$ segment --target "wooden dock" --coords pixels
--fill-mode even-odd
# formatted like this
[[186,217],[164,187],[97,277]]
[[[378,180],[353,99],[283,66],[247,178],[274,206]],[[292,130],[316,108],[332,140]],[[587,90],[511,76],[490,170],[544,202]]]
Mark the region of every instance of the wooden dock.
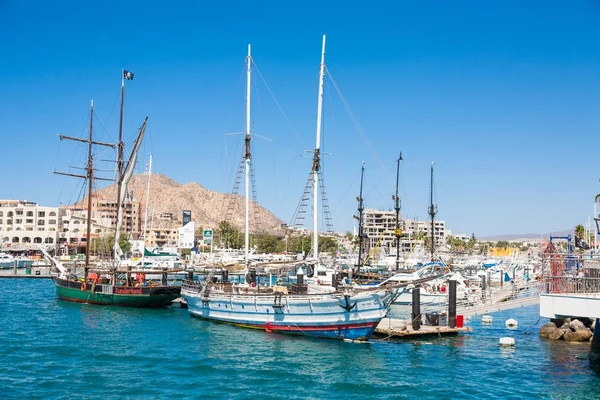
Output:
[[413,330],[411,321],[398,319],[384,318],[377,327],[374,334],[380,337],[390,338],[409,337],[413,338],[417,336],[431,336],[435,335],[440,337],[443,335],[451,335],[466,332],[471,332],[473,328],[467,327],[461,327],[451,328],[446,325],[439,326],[425,325],[422,324],[419,330]]

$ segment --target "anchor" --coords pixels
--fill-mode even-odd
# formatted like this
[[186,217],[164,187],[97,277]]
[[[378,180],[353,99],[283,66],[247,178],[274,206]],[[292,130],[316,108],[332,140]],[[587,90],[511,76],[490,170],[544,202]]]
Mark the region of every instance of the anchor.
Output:
[[354,304],[350,305],[350,300],[349,300],[351,296],[346,294],[344,296],[345,301],[346,305],[338,304],[347,311],[349,312],[355,307],[357,303],[355,301]]

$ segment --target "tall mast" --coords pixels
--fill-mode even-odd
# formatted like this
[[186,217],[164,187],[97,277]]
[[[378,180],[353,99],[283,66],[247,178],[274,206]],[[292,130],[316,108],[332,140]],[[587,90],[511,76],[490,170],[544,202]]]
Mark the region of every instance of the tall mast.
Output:
[[433,261],[434,252],[435,248],[434,233],[434,220],[436,213],[436,208],[433,202],[433,170],[434,164],[432,161],[431,167],[430,190],[430,199],[429,214],[431,218],[431,242],[430,246],[431,258]]
[[396,270],[400,269],[399,268],[400,246],[400,237],[402,232],[399,226],[400,220],[399,221],[400,209],[400,200],[398,191],[399,187],[399,182],[400,162],[403,158],[402,157],[402,152],[400,152],[397,162],[397,172],[396,187],[394,199],[395,200],[396,222],[395,226],[396,246]]
[[93,180],[93,160],[92,149],[93,115],[94,111],[93,100],[91,100],[90,111],[89,137],[88,148],[87,178],[88,180],[88,192],[87,215],[86,238],[86,251],[84,273],[85,281],[87,279],[89,264],[91,233],[91,220],[92,202]]
[[67,173],[55,171],[54,173],[61,175],[75,177],[88,180],[88,191],[87,214],[86,240],[85,277],[87,278],[89,259],[91,232],[91,211],[92,205],[93,179],[100,180],[112,181],[112,179],[99,178],[95,178],[93,172],[93,162],[92,145],[98,145],[115,148],[114,144],[93,141],[93,114],[94,108],[92,99],[90,109],[90,114],[89,135],[88,139],[77,138],[64,135],[58,135],[61,140],[66,139],[81,142],[88,144],[88,157],[85,175]]
[[316,129],[316,145],[314,155],[312,171],[313,175],[313,247],[314,259],[318,261],[318,180],[318,176],[320,168],[320,141],[322,122],[323,90],[324,82],[325,60],[325,53],[326,35],[323,35],[322,46],[322,54],[320,68],[318,99],[317,126]]
[[251,106],[251,64],[252,60],[251,55],[251,47],[249,43],[248,47],[247,66],[246,111],[246,126],[245,149],[245,232],[244,236],[245,244],[245,261],[247,265],[249,261],[248,257],[249,253],[249,184],[250,166],[251,154],[250,150],[251,134],[251,122],[250,118]]
[[147,188],[145,208],[144,224],[143,233],[144,237],[142,255],[142,259],[141,263],[142,267],[144,266],[145,250],[146,238],[147,234],[146,231],[147,227],[148,211],[148,207],[150,192],[150,186],[152,166],[152,156],[150,153],[150,157],[148,167],[148,175]]
[[[119,204],[119,200],[121,197],[121,186],[123,178],[123,160],[124,144],[122,140],[123,127],[124,107],[124,85],[126,71],[123,68],[121,76],[122,77],[121,90],[120,108],[119,131],[117,157],[117,201],[116,203],[118,208],[123,206]],[[116,232],[119,224],[115,223],[115,242],[116,244],[121,232]],[[119,213],[119,209],[117,209],[117,220]]]
[[357,267],[359,272],[362,265],[362,260],[363,238],[363,219],[362,214],[364,209],[363,204],[363,194],[362,196],[363,189],[364,167],[364,160],[362,163],[361,170],[360,193],[358,199],[359,203],[358,207],[359,217],[358,215],[359,225],[359,246],[358,263]]

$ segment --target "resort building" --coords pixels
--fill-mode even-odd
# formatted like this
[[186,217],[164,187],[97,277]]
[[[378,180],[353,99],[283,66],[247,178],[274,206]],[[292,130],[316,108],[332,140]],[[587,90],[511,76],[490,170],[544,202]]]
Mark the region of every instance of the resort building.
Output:
[[11,248],[11,250],[25,250],[40,244],[56,244],[60,225],[60,211],[58,207],[47,207],[25,200],[0,200],[0,243],[2,248]]
[[[368,248],[378,247],[384,249],[388,253],[395,253],[396,239],[395,231],[396,225],[396,213],[392,210],[388,211],[371,209],[365,209],[362,214],[363,220],[363,235],[367,238]],[[423,244],[423,236],[431,237],[431,222],[405,219],[400,214],[400,221],[399,226],[402,231],[402,236],[400,241],[401,251],[410,251],[417,244]],[[447,237],[451,231],[446,230],[445,221],[434,220],[434,237],[436,245],[441,245],[445,244]]]
[[[142,227],[142,220],[140,210],[140,202],[135,200],[132,195],[126,197],[123,209],[123,225],[122,232],[129,238],[133,240],[137,239],[141,235]],[[108,219],[113,227],[116,225],[117,213],[117,204],[115,199],[111,200],[96,198],[95,195],[92,199],[92,209],[99,213],[101,219]],[[84,208],[88,207],[84,204]]]
[[[61,255],[68,255],[85,253],[87,238],[87,209],[71,206],[73,207],[61,207],[60,230],[58,238],[58,242]],[[103,218],[100,212],[92,212],[90,240],[108,235],[114,234],[114,229],[111,225],[111,220],[108,218]],[[102,252],[106,252],[110,253],[110,249],[102,249]],[[97,248],[95,252],[92,247],[92,254],[101,250]]]

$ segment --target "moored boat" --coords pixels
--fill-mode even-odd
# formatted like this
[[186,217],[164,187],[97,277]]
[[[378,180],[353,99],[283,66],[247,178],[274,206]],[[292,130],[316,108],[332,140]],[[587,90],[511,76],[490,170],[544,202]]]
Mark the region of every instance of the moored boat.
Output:
[[[140,129],[134,146],[124,171],[118,170],[119,178],[117,200],[117,221],[115,231],[115,244],[114,248],[115,266],[109,269],[96,269],[90,265],[90,241],[86,240],[86,256],[83,276],[78,276],[72,273],[57,260],[48,253],[46,249],[40,248],[43,254],[58,272],[53,274],[53,280],[55,284],[58,298],[70,301],[104,305],[114,305],[140,307],[163,307],[180,296],[181,286],[176,285],[168,285],[168,272],[163,270],[155,271],[142,270],[137,273],[131,268],[119,270],[122,252],[119,246],[119,238],[123,217],[123,205],[128,182],[131,178],[137,157],[137,153],[141,144],[145,131],[148,117],[146,117]],[[93,140],[93,119],[94,110],[93,101],[90,108],[90,116],[89,139],[72,138],[61,135],[61,139],[68,139],[88,143],[88,158],[86,170],[86,175],[62,174],[87,179],[88,185],[87,208],[87,238],[91,238],[92,202],[92,183],[94,179],[93,155],[92,146],[97,145],[115,148],[114,144],[103,143]],[[124,79],[133,79],[133,74],[124,70],[121,89],[121,110],[123,110]],[[160,282],[145,279],[145,273],[162,273],[162,278]],[[118,166],[122,164],[122,132],[120,128],[119,137],[119,153]],[[121,127],[123,115],[121,111]],[[169,272],[178,272],[173,269]]]

